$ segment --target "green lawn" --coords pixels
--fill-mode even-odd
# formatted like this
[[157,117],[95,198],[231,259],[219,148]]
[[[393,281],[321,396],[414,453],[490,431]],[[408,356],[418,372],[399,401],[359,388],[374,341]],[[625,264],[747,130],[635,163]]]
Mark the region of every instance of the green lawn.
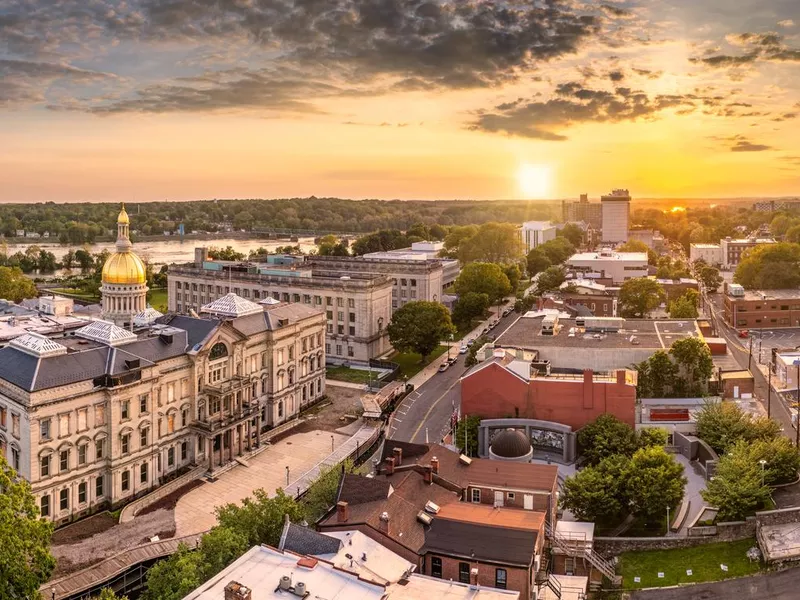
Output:
[[63,295],[86,300],[89,301],[99,302],[100,298],[101,297],[85,293],[81,288],[52,288],[48,291],[58,295]]
[[152,307],[161,312],[166,312],[168,304],[167,288],[153,288],[148,293],[148,302]]
[[[621,555],[620,563],[624,589],[671,586],[679,584],[705,582],[749,575],[759,571],[761,567],[760,562],[750,562],[745,553],[752,547],[757,546],[755,538],[735,542],[706,544],[691,548],[641,552],[626,552]],[[727,565],[728,571],[721,570],[720,564]],[[692,576],[687,575],[687,569],[692,569]],[[639,577],[641,582],[635,582],[633,577]],[[659,572],[665,573],[663,578],[658,577]]]
[[[420,362],[421,356],[416,353],[396,353],[390,356],[388,360],[399,364],[401,373],[408,378],[412,377],[447,351],[447,345],[439,345],[428,357],[424,362]],[[451,356],[459,351],[456,347],[451,350]]]
[[[361,369],[355,369],[343,366],[326,367],[326,378],[354,383],[367,384],[370,382],[370,375],[369,371]],[[374,381],[379,377],[380,372],[376,370],[372,372],[371,380]]]

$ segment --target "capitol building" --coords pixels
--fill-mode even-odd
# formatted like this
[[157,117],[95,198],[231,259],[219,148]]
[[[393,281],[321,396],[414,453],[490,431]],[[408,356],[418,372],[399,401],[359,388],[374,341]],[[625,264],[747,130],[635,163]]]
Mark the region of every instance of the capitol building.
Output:
[[[0,351],[0,449],[11,466],[30,482],[42,515],[59,525],[107,508],[116,508],[191,470],[214,472],[261,446],[261,433],[292,418],[325,395],[325,312],[315,307],[266,299],[257,303],[230,293],[206,304],[194,315],[162,314],[146,305],[147,275],[144,263],[135,253],[130,238],[130,219],[124,208],[119,212],[116,252],[109,257],[102,270],[102,318],[71,329],[44,333],[30,330],[10,340]],[[26,325],[21,316],[16,327]]]

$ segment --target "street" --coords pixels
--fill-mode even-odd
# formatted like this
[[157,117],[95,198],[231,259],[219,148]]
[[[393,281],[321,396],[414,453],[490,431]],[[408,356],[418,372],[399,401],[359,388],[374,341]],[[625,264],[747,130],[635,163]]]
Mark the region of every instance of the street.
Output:
[[743,600],[792,600],[798,597],[798,581],[800,581],[800,572],[796,568],[782,571],[712,583],[637,591],[632,594],[633,600],[728,600],[732,599]]
[[[407,396],[395,411],[392,430],[387,433],[390,438],[414,443],[439,442],[450,429],[450,419],[453,412],[460,407],[460,379],[466,370],[464,364],[466,355],[459,355],[456,363],[442,373],[436,373],[433,377]],[[520,316],[513,311],[507,316],[501,318],[500,323],[489,333],[496,338],[513,324]],[[458,343],[450,351],[458,353]],[[446,353],[438,362],[443,362],[446,358]]]

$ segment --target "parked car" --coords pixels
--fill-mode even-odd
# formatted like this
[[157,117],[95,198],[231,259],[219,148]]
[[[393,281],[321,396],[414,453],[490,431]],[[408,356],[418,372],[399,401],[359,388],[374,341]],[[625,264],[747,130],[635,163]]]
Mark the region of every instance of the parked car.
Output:
[[507,308],[502,311],[502,316],[504,317],[509,315],[512,311],[512,310],[513,309]]
[[460,345],[459,354],[466,354],[468,351],[468,346],[464,344]]
[[471,347],[474,343],[474,339],[469,339],[467,342],[467,347]]
[[745,329],[746,330],[741,330],[738,335],[741,338],[747,338],[749,335],[749,331]]
[[457,354],[450,357],[447,362],[451,365],[457,362],[458,358],[458,356]]
[[439,373],[446,371],[449,367],[450,366],[448,362],[445,362],[441,364],[438,370]]

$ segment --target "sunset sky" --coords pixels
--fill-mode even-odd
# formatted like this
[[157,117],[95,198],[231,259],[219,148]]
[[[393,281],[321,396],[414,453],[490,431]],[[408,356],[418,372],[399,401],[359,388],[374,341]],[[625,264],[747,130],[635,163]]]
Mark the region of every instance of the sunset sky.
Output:
[[0,3],[0,202],[183,200],[222,197],[336,196],[354,198],[497,198],[598,196],[614,187],[628,187],[634,197],[726,197],[800,195],[800,2],[796,0],[609,0],[605,2],[492,0],[5,0]]

